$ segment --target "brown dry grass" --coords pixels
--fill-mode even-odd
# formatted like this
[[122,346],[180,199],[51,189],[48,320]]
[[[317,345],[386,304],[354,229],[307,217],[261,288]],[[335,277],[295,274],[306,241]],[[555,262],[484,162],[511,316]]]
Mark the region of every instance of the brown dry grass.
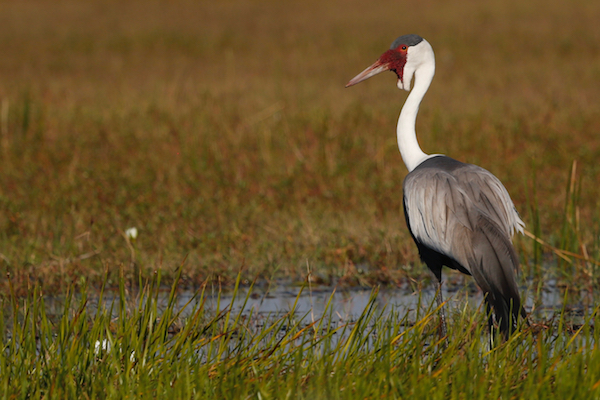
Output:
[[[308,266],[326,282],[339,276],[349,282],[398,280],[424,270],[412,268],[418,258],[401,216],[401,182],[406,172],[395,145],[395,122],[405,95],[397,90],[391,74],[347,90],[343,84],[377,58],[397,35],[414,32],[426,37],[437,52],[437,76],[421,108],[417,127],[423,150],[482,165],[503,180],[530,229],[537,217],[541,236],[554,245],[599,258],[600,180],[600,3],[589,1],[461,1],[454,2],[340,1],[326,2],[226,1],[218,2],[164,1],[60,1],[0,2],[0,121],[2,169],[0,176],[0,268],[23,282],[33,279],[55,288],[68,281],[101,280],[106,269],[111,276],[121,265],[132,274],[131,261],[146,275],[157,268],[173,271],[186,257],[186,277],[190,283],[213,275],[228,279],[244,265],[247,277],[302,277]],[[133,255],[122,232],[133,225],[140,229]],[[571,161],[578,160],[577,178],[580,190],[567,190]],[[519,243],[526,261],[532,257],[531,243],[523,238]],[[584,263],[573,274],[588,278]]]

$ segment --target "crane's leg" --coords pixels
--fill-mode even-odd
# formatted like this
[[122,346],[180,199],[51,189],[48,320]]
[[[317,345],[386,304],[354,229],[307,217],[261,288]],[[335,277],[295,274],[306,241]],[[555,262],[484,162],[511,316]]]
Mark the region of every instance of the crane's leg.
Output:
[[442,292],[442,268],[444,264],[440,254],[423,246],[415,240],[422,260],[428,267],[435,277],[438,283],[438,286],[436,295],[436,299],[439,310],[440,324],[439,333],[441,338],[445,340],[446,347],[448,346],[448,342],[446,320],[445,310]]
[[438,289],[436,295],[436,299],[439,310],[440,322],[440,334],[441,338],[445,338],[447,345],[447,328],[446,323],[445,308],[443,302],[442,288],[442,284],[441,279],[438,283]]
[[487,297],[485,300],[487,316],[488,316],[489,337],[490,343],[490,349],[491,351],[494,347],[494,343],[495,335],[494,322],[492,314],[492,308],[491,304],[487,301]]

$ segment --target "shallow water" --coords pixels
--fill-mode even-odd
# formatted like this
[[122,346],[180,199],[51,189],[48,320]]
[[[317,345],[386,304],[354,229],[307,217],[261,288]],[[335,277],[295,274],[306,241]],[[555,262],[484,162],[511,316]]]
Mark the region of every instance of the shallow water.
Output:
[[[233,300],[233,313],[261,315],[282,315],[294,309],[297,316],[306,316],[312,320],[321,318],[330,299],[333,316],[342,321],[353,321],[363,313],[374,291],[370,288],[345,288],[341,289],[329,286],[313,286],[297,287],[285,282],[280,282],[270,287],[255,287],[248,297],[248,288],[241,288],[234,300],[231,293],[221,293],[219,306],[221,310],[229,307]],[[437,285],[433,284],[417,289],[405,284],[401,287],[379,287],[375,302],[376,306],[385,313],[393,310],[402,314],[416,311],[420,304],[421,309],[425,309],[431,305],[435,298]],[[535,319],[548,320],[560,313],[563,308],[564,291],[557,287],[555,281],[551,280],[544,287],[537,296],[538,300],[534,302],[533,290],[522,288],[521,292],[525,299],[525,310]],[[473,309],[482,308],[483,298],[481,291],[477,289],[473,283],[444,285],[442,291],[448,312],[464,307],[467,301]],[[582,316],[593,308],[593,304],[587,291],[578,294],[579,301],[565,308],[573,317]],[[190,291],[179,294],[179,303],[182,305],[188,302],[193,295]],[[208,306],[216,310],[218,297],[215,293],[209,297]]]
[[[285,281],[279,281],[269,285],[265,284],[255,286],[251,291],[248,287],[240,287],[234,300],[232,291],[223,290],[220,294],[217,289],[207,289],[205,296],[207,309],[215,313],[228,308],[233,302],[232,311],[234,315],[252,315],[263,320],[268,317],[279,317],[293,311],[296,317],[303,317],[308,323],[317,320],[324,316],[325,311],[336,322],[353,322],[363,313],[376,289],[355,287],[349,288],[308,285],[301,287]],[[409,320],[414,322],[417,310],[424,311],[434,303],[437,285],[432,283],[421,287],[406,285],[398,287],[387,286],[379,288],[376,294],[375,305],[384,315],[392,310],[402,315],[409,313]],[[525,299],[525,308],[533,321],[542,321],[551,319],[560,313],[563,308],[564,291],[557,287],[555,281],[549,280],[534,301],[533,288],[521,288],[521,292]],[[483,310],[483,295],[469,279],[462,279],[457,283],[443,284],[443,295],[447,314],[464,307],[467,302],[473,310]],[[583,292],[571,297],[569,305],[565,308],[574,323],[580,323],[585,315],[592,311],[593,302],[589,293]],[[186,307],[182,313],[184,317],[192,312],[197,302],[194,291],[188,290],[177,293],[176,312]],[[45,303],[50,315],[60,315],[64,309],[64,298],[46,298]],[[117,315],[119,297],[118,293],[106,293],[103,300],[104,307],[109,307],[114,304],[113,312]],[[158,295],[159,308],[167,304],[170,291],[166,290]],[[92,311],[98,308],[98,299],[90,296],[87,307]],[[132,307],[137,304],[136,296],[132,295],[128,306]],[[79,301],[75,300],[72,304],[77,305]],[[331,305],[327,306],[331,298]]]
[[[367,324],[362,328],[369,330],[367,346],[377,342],[383,333],[379,331],[382,327],[395,327],[399,333],[423,317],[427,309],[434,306],[437,285],[433,283],[423,286],[405,284],[399,287],[386,286],[378,289],[364,288],[337,288],[329,286],[297,286],[285,281],[279,281],[272,284],[261,284],[252,288],[240,287],[234,299],[233,291],[208,289],[204,293],[204,316],[210,319],[228,309],[233,317],[242,316],[243,329],[231,331],[231,339],[227,348],[232,352],[250,343],[255,344],[254,335],[265,331],[265,326],[276,324],[276,329],[260,340],[260,345],[270,345],[271,338],[282,339],[292,331],[291,325],[301,329],[323,318],[323,324],[319,331],[322,336],[331,335],[329,343],[333,346],[349,337],[350,330],[372,303],[375,308],[375,312],[366,318]],[[566,321],[572,332],[582,325],[593,310],[594,304],[590,293],[584,292],[569,296],[569,306],[563,307],[564,291],[550,279],[534,298],[533,284],[521,289],[530,323],[552,326],[549,320],[560,315],[564,308]],[[460,277],[458,281],[443,284],[443,296],[446,301],[445,310],[451,324],[453,313],[461,311],[468,305],[472,313],[483,312],[483,296],[471,280]],[[89,296],[85,304],[90,315],[94,315],[98,308],[112,309],[113,318],[119,318],[119,303],[121,299],[118,292],[105,293],[100,306],[98,297]],[[185,291],[177,292],[175,312],[180,311],[183,318],[194,312],[202,300],[196,291]],[[65,297],[44,298],[47,316],[51,321],[60,319],[65,309]],[[157,304],[159,311],[167,307],[169,299],[169,289],[165,288],[158,293]],[[133,292],[127,294],[126,307],[131,311],[139,306],[139,297]],[[69,307],[73,310],[81,306],[81,298],[74,298]],[[384,325],[375,324],[379,316],[390,317]],[[203,361],[210,357],[204,348],[198,351]],[[10,338],[12,320],[4,322]],[[293,346],[304,339],[300,337],[286,346]],[[96,342],[96,348],[104,348],[105,342]],[[488,335],[481,338],[483,344],[487,345]],[[248,331],[250,335],[239,335],[240,331]],[[174,325],[171,334],[179,331]]]

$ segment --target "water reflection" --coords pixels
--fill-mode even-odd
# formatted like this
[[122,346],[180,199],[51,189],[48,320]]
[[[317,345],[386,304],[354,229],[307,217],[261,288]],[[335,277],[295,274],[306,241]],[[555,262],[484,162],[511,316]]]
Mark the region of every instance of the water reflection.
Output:
[[[385,314],[391,311],[414,316],[418,310],[424,311],[434,303],[436,285],[432,283],[422,287],[406,284],[399,287],[384,286],[376,289],[366,288],[337,288],[329,286],[298,286],[282,280],[273,284],[258,285],[251,290],[247,287],[241,287],[234,299],[233,291],[208,289],[205,294],[205,308],[215,313],[230,308],[234,314],[277,317],[294,310],[297,317],[307,316],[309,322],[322,318],[325,312],[330,316],[340,322],[351,322],[360,316],[367,306],[372,295],[376,293],[375,306]],[[521,292],[525,299],[525,307],[532,320],[549,320],[560,314],[563,308],[564,290],[556,286],[556,281],[550,280],[540,289],[536,291],[531,283],[527,288],[521,288]],[[446,302],[446,309],[449,314],[456,310],[463,310],[466,304],[473,309],[482,309],[483,296],[471,281],[461,279],[458,283],[445,283],[443,287],[443,295]],[[584,290],[570,295],[566,312],[578,319],[593,311],[594,304],[592,295]],[[195,291],[183,291],[177,294],[176,311],[182,310],[182,317],[189,315],[196,305]],[[64,298],[47,298],[45,302],[49,314],[60,315],[64,310]],[[113,307],[113,315],[117,317],[119,299],[119,293],[109,293],[104,295],[102,302],[105,308]],[[159,309],[167,305],[170,291],[166,290],[158,294]],[[87,303],[91,310],[97,309],[99,300],[90,296]],[[138,299],[136,295],[130,294],[128,308],[136,307]]]
[[[416,312],[420,304],[421,310],[429,307],[434,302],[436,285],[432,284],[425,287],[412,287],[407,284],[400,287],[382,287],[377,289],[365,288],[345,288],[341,289],[328,286],[299,287],[280,282],[270,286],[255,287],[249,295],[249,288],[241,288],[234,299],[232,293],[221,293],[220,297],[215,293],[209,296],[207,306],[216,311],[218,300],[221,311],[232,304],[234,313],[282,315],[294,309],[298,316],[307,315],[312,321],[321,318],[326,310],[341,321],[352,321],[362,314],[373,293],[377,290],[375,303],[377,307],[385,312],[392,310],[403,314]],[[563,310],[564,291],[556,286],[556,282],[551,280],[536,294],[531,286],[521,291],[525,299],[525,308],[532,318],[546,320],[551,319]],[[482,293],[472,283],[444,284],[443,294],[448,312],[464,308],[467,302],[472,309],[478,309],[483,301]],[[583,315],[592,310],[593,304],[590,294],[582,291],[569,299],[579,299],[565,307],[569,313],[575,315]],[[187,304],[193,295],[190,291],[179,295],[179,305]]]

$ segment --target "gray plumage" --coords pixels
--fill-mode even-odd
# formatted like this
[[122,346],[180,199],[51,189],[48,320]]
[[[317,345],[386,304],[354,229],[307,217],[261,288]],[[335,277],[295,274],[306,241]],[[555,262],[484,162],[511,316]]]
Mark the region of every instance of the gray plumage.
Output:
[[417,246],[421,257],[440,282],[442,266],[446,266],[472,276],[484,293],[488,308],[492,307],[501,332],[507,335],[513,330],[519,314],[524,315],[514,272],[519,268],[518,258],[511,242],[513,232],[523,230],[523,224],[505,188],[495,176],[481,167],[460,162],[445,156],[435,156],[424,161],[406,176],[403,187],[406,222]]
[[408,34],[399,37],[391,44],[390,49],[394,49],[403,44],[408,46],[412,46],[416,45],[422,41],[424,40],[421,36],[414,34]]

